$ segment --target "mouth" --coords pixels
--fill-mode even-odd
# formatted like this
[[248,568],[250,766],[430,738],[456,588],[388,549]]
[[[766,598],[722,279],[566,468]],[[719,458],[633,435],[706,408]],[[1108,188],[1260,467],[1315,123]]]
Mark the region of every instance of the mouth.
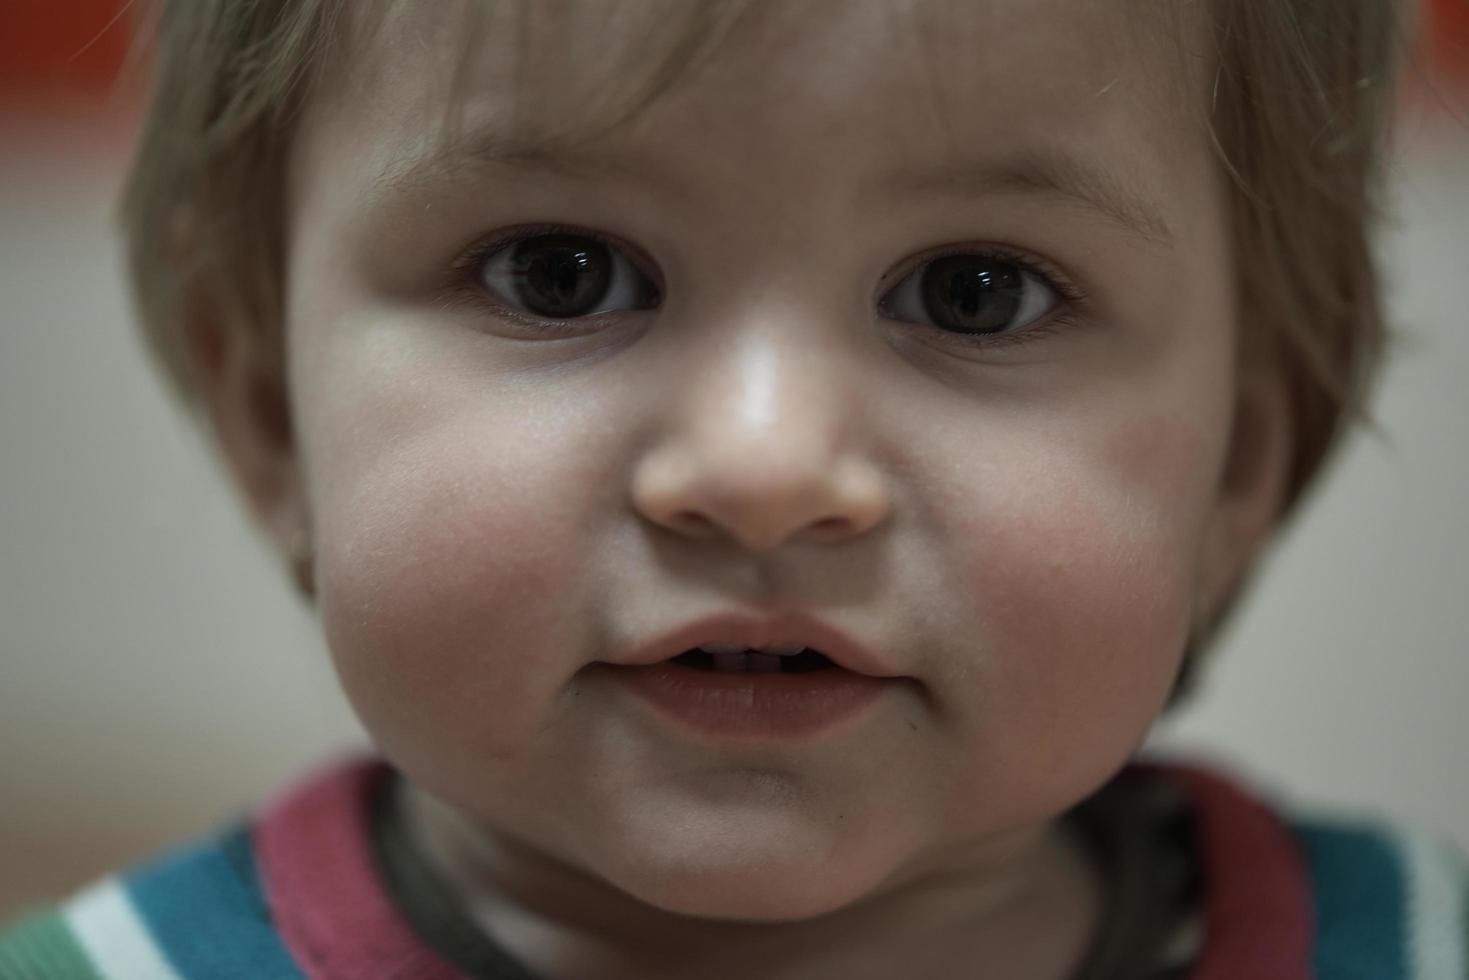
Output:
[[668,662],[696,670],[719,673],[783,673],[794,674],[841,669],[829,657],[817,650],[808,647],[758,648],[742,648],[726,645],[698,646],[673,658]]
[[734,610],[690,622],[618,657],[611,678],[675,730],[701,737],[738,742],[821,738],[843,731],[851,731],[912,679],[903,677],[881,647],[868,647],[835,625],[800,610],[788,609],[764,615]]
[[897,679],[901,674],[876,647],[870,649],[840,629],[812,615],[790,610],[780,614],[761,616],[735,611],[690,622],[616,658],[611,662],[628,667],[664,665],[679,671],[697,671],[714,674],[826,674],[832,678],[852,674],[879,679]]
[[897,679],[872,676],[843,667],[817,648],[798,645],[779,647],[750,647],[733,644],[701,644],[666,658],[618,668],[610,677],[677,730],[706,738],[741,741],[806,740],[851,728],[870,715],[896,686]]

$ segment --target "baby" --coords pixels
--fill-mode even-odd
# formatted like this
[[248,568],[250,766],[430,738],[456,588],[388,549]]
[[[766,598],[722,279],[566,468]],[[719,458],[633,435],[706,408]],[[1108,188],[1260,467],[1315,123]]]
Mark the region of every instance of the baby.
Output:
[[1204,769],[1129,762],[1248,583],[1250,573],[1363,400],[1383,330],[1368,234],[1397,37],[1392,0],[460,0],[170,0],[156,12],[156,89],[124,205],[134,284],[149,339],[187,402],[206,422],[251,510],[317,608],[339,678],[379,753],[313,773],[241,824],[15,924],[0,945],[0,978],[465,978],[861,980],[1463,977],[1463,917],[1414,896],[1465,893],[1455,858],[1366,829],[1299,822]]

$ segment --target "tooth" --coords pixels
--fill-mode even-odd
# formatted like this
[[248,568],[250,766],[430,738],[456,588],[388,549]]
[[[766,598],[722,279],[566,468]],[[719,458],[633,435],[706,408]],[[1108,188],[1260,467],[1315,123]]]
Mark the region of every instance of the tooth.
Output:
[[699,645],[699,649],[714,655],[736,653],[743,653],[746,648],[738,645],[730,644],[711,643]]
[[779,645],[773,645],[765,648],[766,652],[778,656],[791,656],[799,654],[805,647],[800,644],[781,644]]
[[781,657],[771,652],[751,652],[746,655],[749,671],[754,672],[780,672]]
[[738,648],[731,652],[724,651],[714,652],[713,656],[715,669],[719,671],[736,671],[743,672],[746,668],[746,654]]

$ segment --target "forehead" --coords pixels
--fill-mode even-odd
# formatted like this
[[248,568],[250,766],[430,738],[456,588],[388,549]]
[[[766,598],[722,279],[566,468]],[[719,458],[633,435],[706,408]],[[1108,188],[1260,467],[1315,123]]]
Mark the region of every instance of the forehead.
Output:
[[1101,204],[1156,230],[1154,214],[1138,214],[1125,185],[1169,184],[1200,160],[1209,65],[1201,4],[1162,0],[816,0],[812,2],[664,0],[615,3],[598,0],[384,0],[351,8],[346,58],[334,84],[315,101],[302,134],[309,139],[315,121],[330,120],[334,147],[351,138],[354,166],[374,188],[446,176],[491,157],[536,165],[598,161],[604,169],[648,170],[656,160],[679,160],[712,179],[820,169],[827,184],[859,183],[882,172],[955,174],[983,159],[1050,159],[1085,164],[1060,182],[1100,191]]

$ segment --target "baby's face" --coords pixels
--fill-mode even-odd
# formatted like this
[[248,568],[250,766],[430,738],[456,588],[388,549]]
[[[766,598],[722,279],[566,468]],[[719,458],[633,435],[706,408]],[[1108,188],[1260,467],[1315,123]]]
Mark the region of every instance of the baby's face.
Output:
[[[750,16],[641,116],[570,148],[504,153],[512,109],[545,126],[612,123],[600,71],[648,30],[565,23],[547,31],[521,90],[511,84],[508,37],[492,20],[460,76],[465,140],[448,148],[438,138],[463,32],[431,3],[401,4],[357,57],[356,76],[311,106],[294,150],[288,272],[290,377],[325,630],[348,695],[383,751],[415,782],[485,829],[507,833],[665,910],[771,919],[819,914],[932,870],[977,864],[1087,795],[1127,759],[1164,703],[1200,598],[1249,557],[1233,532],[1253,501],[1222,482],[1234,413],[1236,329],[1222,190],[1200,114],[1208,88],[1204,30],[1157,3],[995,0],[897,5],[882,0]],[[699,732],[631,693],[626,664],[645,645],[705,616],[794,611],[822,620],[860,642],[889,674],[875,703],[847,720],[798,735]],[[618,82],[654,68],[631,57]]]

